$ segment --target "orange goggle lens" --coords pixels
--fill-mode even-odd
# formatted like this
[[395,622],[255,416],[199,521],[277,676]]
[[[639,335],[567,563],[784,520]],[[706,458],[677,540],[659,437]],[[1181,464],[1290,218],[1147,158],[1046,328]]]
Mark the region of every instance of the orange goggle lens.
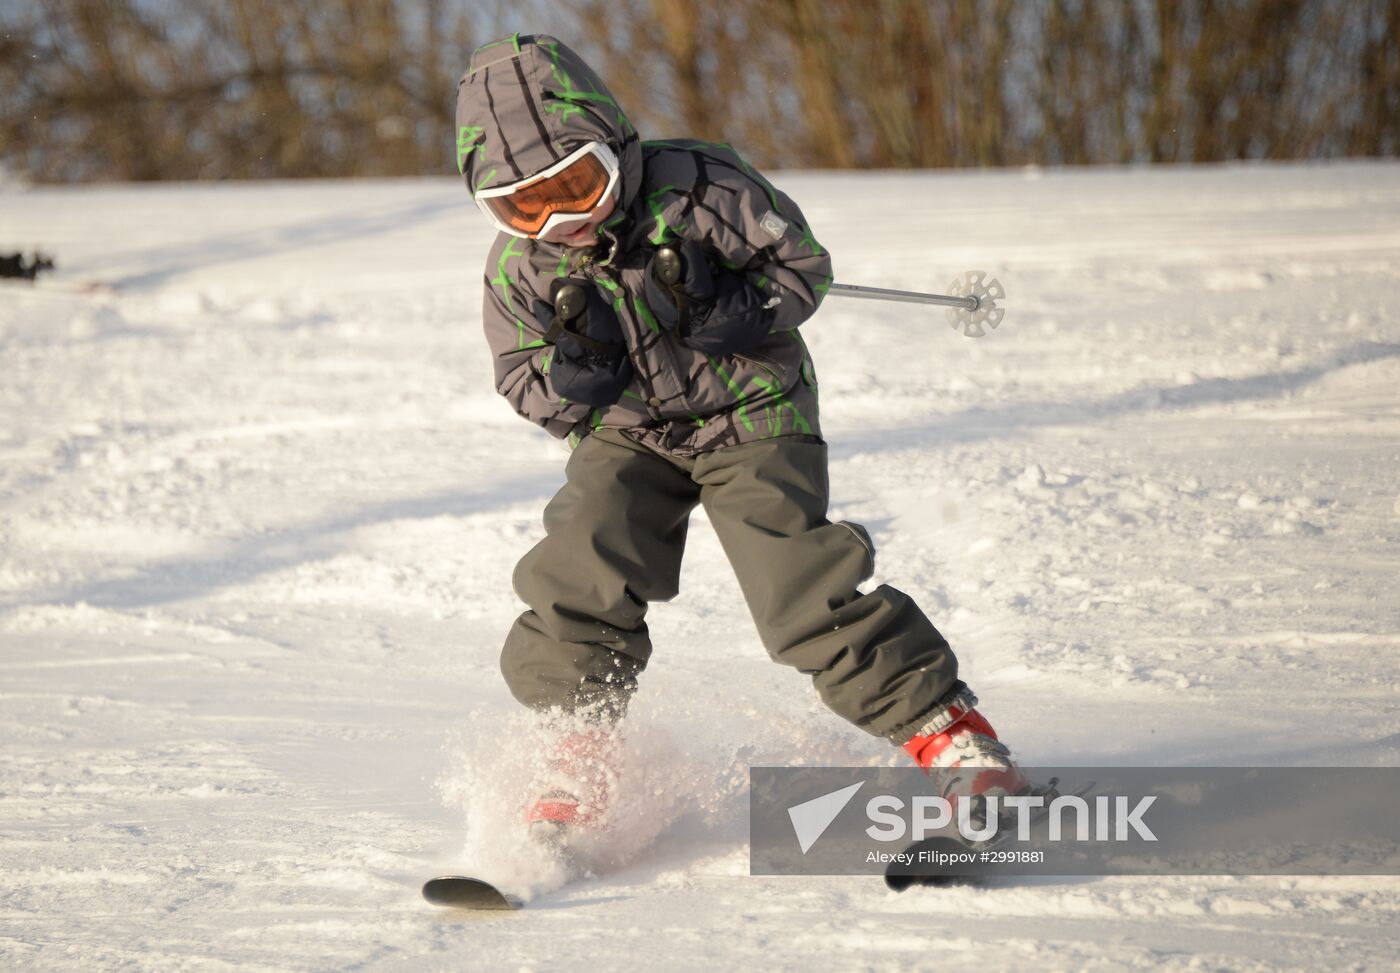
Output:
[[572,215],[587,213],[597,206],[602,199],[610,178],[607,168],[595,154],[589,152],[553,176],[526,185],[507,195],[483,198],[485,205],[504,223],[523,233],[535,234],[541,231],[551,215],[561,213]]

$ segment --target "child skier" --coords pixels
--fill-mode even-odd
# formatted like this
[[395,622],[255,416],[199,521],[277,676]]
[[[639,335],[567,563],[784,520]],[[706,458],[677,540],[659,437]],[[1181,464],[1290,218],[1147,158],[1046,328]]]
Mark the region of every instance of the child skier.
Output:
[[565,484],[543,511],[547,535],[518,563],[512,582],[529,609],[518,618],[503,644],[502,671],[513,696],[535,710],[587,714],[593,729],[560,734],[550,761],[556,773],[527,808],[527,819],[554,827],[583,827],[602,820],[608,800],[607,751],[652,649],[644,617],[649,604],[676,596],[689,514],[702,503],[734,570],[763,643],[773,659],[810,675],[825,705],[861,729],[901,746],[937,779],[944,796],[1023,792],[1028,784],[961,681],[948,643],[907,594],[885,584],[864,595],[856,587],[874,573],[874,547],[860,524],[828,521],[827,449],[818,427],[816,375],[798,327],[815,312],[832,280],[830,255],[818,244],[798,207],[727,146],[690,139],[644,143],[598,76],[575,53],[553,37],[516,35],[477,49],[457,88],[457,164],[481,212],[500,232],[487,260],[483,319],[498,390],[520,415],[571,443]]

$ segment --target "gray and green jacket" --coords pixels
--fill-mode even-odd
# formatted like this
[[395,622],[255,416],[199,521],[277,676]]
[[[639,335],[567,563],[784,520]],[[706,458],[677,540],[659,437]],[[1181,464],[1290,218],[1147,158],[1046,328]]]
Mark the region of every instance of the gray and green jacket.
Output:
[[[733,444],[791,434],[818,434],[816,375],[797,327],[817,309],[832,280],[830,254],[816,242],[799,208],[727,145],[687,139],[643,142],[599,77],[574,52],[550,36],[516,36],[477,49],[457,88],[457,157],[469,191],[515,182],[541,170],[588,141],[607,141],[621,159],[619,207],[605,225],[599,246],[577,250],[500,233],[487,261],[483,319],[498,390],[519,414],[572,444],[599,426],[619,427],[635,440],[676,455],[690,455]],[[742,276],[753,289],[747,303],[763,308],[762,339],[741,353],[718,355],[687,346],[674,331],[661,326],[645,298],[645,267],[657,248],[681,237],[701,242],[719,266]],[[563,277],[590,277],[613,298],[635,376],[614,405],[594,407],[562,397],[549,378],[556,349],[545,340],[550,282]]]

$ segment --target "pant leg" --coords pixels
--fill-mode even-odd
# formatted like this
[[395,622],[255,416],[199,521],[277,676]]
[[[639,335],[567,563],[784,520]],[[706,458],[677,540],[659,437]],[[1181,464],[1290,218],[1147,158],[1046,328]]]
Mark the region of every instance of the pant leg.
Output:
[[957,688],[957,662],[946,641],[908,595],[885,584],[864,595],[856,587],[874,574],[874,547],[861,525],[827,521],[828,489],[826,443],[806,437],[782,437],[723,448],[698,457],[694,477],[701,486],[701,498],[734,570],[765,647],[773,659],[811,675],[819,695],[833,711],[869,733],[903,744],[949,692]]
[[585,438],[569,457],[565,484],[543,511],[547,535],[521,559],[513,575],[514,590],[531,609],[520,615],[506,638],[500,664],[511,693],[521,702],[533,708],[602,706],[620,715],[652,650],[644,616],[649,602],[668,600],[676,595],[689,516],[698,501],[699,490],[686,473],[652,451],[605,427]]

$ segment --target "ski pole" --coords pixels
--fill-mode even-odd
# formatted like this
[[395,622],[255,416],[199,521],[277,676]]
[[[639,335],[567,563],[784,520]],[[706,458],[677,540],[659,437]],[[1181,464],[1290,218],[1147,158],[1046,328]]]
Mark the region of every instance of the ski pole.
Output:
[[970,296],[964,297],[891,289],[868,286],[832,283],[828,292],[837,296],[842,296],[899,302],[926,304],[966,309],[972,311],[978,310],[981,301],[976,297]]
[[988,279],[984,271],[969,271],[949,285],[950,294],[936,294],[836,283],[831,283],[828,294],[836,296],[941,306],[948,308],[947,318],[952,328],[969,337],[980,337],[986,334],[986,328],[995,329],[1003,320],[1005,311],[996,304],[1005,297],[1005,289],[997,278]]
[[[1006,296],[1004,288],[997,278],[988,279],[984,271],[969,271],[949,285],[950,294],[944,295],[866,286],[831,283],[828,291],[829,295],[947,307],[947,318],[952,328],[969,337],[980,337],[986,335],[986,329],[995,329],[1003,320],[1005,311],[996,304]],[[663,247],[657,251],[659,276],[665,284],[674,284],[683,273],[682,258],[672,247]]]

